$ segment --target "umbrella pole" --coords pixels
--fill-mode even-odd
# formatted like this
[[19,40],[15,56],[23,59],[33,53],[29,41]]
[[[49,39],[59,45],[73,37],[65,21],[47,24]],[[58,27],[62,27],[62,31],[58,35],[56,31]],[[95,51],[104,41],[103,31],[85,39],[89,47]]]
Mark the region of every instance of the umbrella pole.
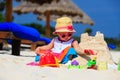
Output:
[[[5,10],[7,11],[5,12],[5,20],[6,22],[11,22],[12,21],[12,0],[6,0]],[[6,43],[6,40],[3,40],[0,42],[0,50],[2,50],[3,49],[3,46],[4,44],[3,43]],[[5,36],[10,33],[9,32],[3,33],[2,31],[1,33],[3,36]],[[4,42],[2,43],[2,42]]]
[[[6,0],[6,6],[5,19],[6,22],[12,22],[12,0]],[[13,39],[12,44],[12,55],[20,55],[20,42],[22,42],[18,39]]]
[[5,16],[5,21],[8,22],[12,22],[12,0],[6,0],[6,4],[5,9],[6,9]]
[[[5,17],[4,15],[5,19],[5,22],[11,22],[12,20],[12,0],[6,0],[5,11]],[[4,41],[3,39],[3,43],[0,44],[1,47],[0,47],[2,51],[4,45],[5,46],[7,47],[8,45],[6,38]],[[4,35],[5,39],[10,32],[1,32],[1,33],[3,37]]]
[[50,12],[48,10],[46,13],[46,31],[45,29],[46,33],[46,37],[50,38]]

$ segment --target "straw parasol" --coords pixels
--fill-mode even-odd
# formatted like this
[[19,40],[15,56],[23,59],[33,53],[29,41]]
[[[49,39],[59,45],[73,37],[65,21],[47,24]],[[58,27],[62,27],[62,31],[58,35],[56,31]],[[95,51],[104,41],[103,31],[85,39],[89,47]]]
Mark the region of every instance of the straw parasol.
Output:
[[59,17],[64,16],[68,16],[72,18],[73,22],[74,22],[93,25],[95,23],[81,10],[70,0],[22,0],[23,3],[18,6],[14,8],[13,9],[14,12],[18,14],[27,13],[32,12],[38,15],[38,17],[37,18],[41,20],[46,20],[46,37],[50,37],[50,20],[53,21],[54,21]]

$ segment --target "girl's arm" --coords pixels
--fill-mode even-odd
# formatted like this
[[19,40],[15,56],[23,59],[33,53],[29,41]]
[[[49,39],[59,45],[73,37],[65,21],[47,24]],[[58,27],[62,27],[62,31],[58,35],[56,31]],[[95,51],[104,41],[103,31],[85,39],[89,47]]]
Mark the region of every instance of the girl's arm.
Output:
[[72,44],[73,47],[77,53],[81,55],[84,54],[85,54],[84,51],[79,45],[77,40],[74,40]]
[[53,48],[54,44],[54,39],[52,39],[52,41],[47,45],[41,46],[36,48],[35,52],[38,53],[41,51],[39,50],[49,50]]
[[89,49],[84,49],[84,50],[79,46],[78,41],[74,40],[76,41],[73,41],[72,45],[76,52],[80,55],[84,54],[89,55],[96,55],[96,54],[93,50]]

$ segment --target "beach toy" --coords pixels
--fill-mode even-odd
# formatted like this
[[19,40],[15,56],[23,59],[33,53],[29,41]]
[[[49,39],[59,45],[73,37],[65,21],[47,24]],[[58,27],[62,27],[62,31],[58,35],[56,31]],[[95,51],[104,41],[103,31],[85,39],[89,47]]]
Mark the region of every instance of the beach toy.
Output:
[[37,54],[35,57],[35,62],[38,62],[40,59],[40,55]]
[[82,65],[81,64],[80,69],[87,69],[87,66],[86,65]]
[[80,69],[80,67],[79,63],[75,60],[71,62],[71,65],[68,65],[68,69],[75,68],[76,69]]
[[88,55],[95,55],[95,52],[94,51],[89,49],[85,49],[84,52],[85,53]]
[[119,72],[120,70],[120,60],[119,58],[118,67]]
[[58,67],[59,65],[58,61],[52,53],[48,51],[46,52],[45,50],[45,54],[44,52],[40,57],[40,58],[39,62],[40,66],[47,66],[54,67]]
[[108,69],[107,64],[106,62],[99,62],[98,65],[98,70],[107,70]]
[[71,65],[75,65],[76,66],[80,64],[75,60],[71,62]]
[[88,69],[95,69],[96,63],[96,56],[95,56],[90,60],[88,61],[87,66]]
[[68,65],[68,69],[74,68],[75,69],[80,69],[80,65],[76,66],[72,65],[74,66],[70,65]]

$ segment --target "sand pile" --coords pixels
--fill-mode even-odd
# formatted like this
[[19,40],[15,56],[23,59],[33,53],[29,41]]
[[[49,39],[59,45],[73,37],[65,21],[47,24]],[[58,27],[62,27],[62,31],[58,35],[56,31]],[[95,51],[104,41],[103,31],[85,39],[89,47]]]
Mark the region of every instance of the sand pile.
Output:
[[[97,63],[97,64],[101,62],[105,62],[109,64],[114,64],[113,60],[112,59],[111,55],[106,42],[104,39],[104,35],[102,33],[98,32],[97,32],[95,36],[90,36],[86,33],[81,34],[81,39],[80,37],[81,41],[80,39],[81,43],[80,41],[79,46],[83,49],[91,49],[95,51],[96,54],[97,52],[97,61],[96,59]],[[90,59],[89,58],[93,57],[91,56],[81,56],[83,57],[79,56],[76,60],[78,60],[81,65],[84,65],[88,62],[86,61]]]

